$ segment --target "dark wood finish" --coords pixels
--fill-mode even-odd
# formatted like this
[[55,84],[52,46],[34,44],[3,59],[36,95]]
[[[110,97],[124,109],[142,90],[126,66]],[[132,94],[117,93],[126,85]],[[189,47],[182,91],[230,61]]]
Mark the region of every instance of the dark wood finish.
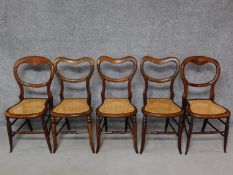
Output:
[[33,130],[32,125],[29,119],[26,119],[27,124],[30,130],[32,131]]
[[[53,63],[47,58],[39,56],[27,56],[29,57],[25,57],[17,61],[14,66],[13,70],[15,78],[19,86],[20,90],[20,97],[19,95],[20,100],[24,99],[24,87],[37,88],[47,87],[47,91],[48,97],[49,102],[52,103],[53,99],[53,97],[50,89],[52,80],[53,80],[54,74],[54,70]],[[49,65],[50,69],[50,76],[48,81],[42,84],[35,84],[24,82],[24,81],[20,79],[20,77],[18,73],[18,69],[21,64],[29,64],[34,66],[37,65],[45,64]]]
[[[103,86],[101,94],[102,100],[106,99],[105,98],[106,85],[106,81],[113,82],[128,82],[128,98],[131,102],[132,97],[131,84],[131,82],[136,72],[137,68],[137,63],[135,58],[131,56],[129,56],[122,58],[113,58],[105,56],[103,56],[99,58],[97,64],[98,72],[102,80]],[[131,72],[128,76],[120,78],[113,78],[106,75],[102,72],[101,65],[102,62],[108,62],[112,64],[121,64],[127,62],[131,62],[133,64],[133,68]]]
[[[5,115],[10,118],[15,119],[25,119],[26,123],[29,124],[28,126],[31,131],[31,127],[29,123],[30,121],[28,123],[28,120],[35,118],[39,116],[43,116],[48,110],[49,109],[50,109],[53,104],[53,96],[51,99],[47,99],[46,102],[46,108],[43,108],[45,109],[41,112],[30,114],[18,114],[16,115],[9,112],[10,108],[14,107],[19,104],[22,100],[26,99],[30,99],[32,98],[24,98],[24,96],[18,103],[12,106],[5,111]],[[43,99],[45,98],[37,98],[36,99]],[[34,98],[31,99],[34,99],[35,99],[36,98]]]
[[[184,87],[184,92],[182,98],[182,106],[185,113],[187,124],[188,122],[189,128],[187,133],[187,129],[185,124],[185,128],[187,135],[186,154],[188,153],[191,137],[192,134],[220,134],[224,136],[224,152],[226,152],[227,139],[229,128],[228,123],[229,125],[229,119],[231,114],[229,110],[225,108],[226,112],[221,114],[211,115],[204,115],[196,113],[194,113],[190,110],[190,106],[188,102],[189,98],[188,99],[189,86],[194,87],[210,87],[210,91],[209,100],[216,104],[214,101],[215,95],[215,86],[219,78],[220,74],[220,66],[217,60],[213,58],[205,56],[192,56],[187,58],[186,58],[183,62],[181,66],[181,75]],[[188,81],[186,77],[186,66],[190,63],[192,63],[198,65],[203,65],[209,63],[215,65],[216,69],[215,75],[213,79],[208,82],[202,83],[193,83]],[[192,131],[193,127],[194,118],[203,119],[203,125],[201,131],[201,132]],[[209,122],[210,118],[212,120],[216,119],[218,120],[225,125],[225,130],[223,131],[219,131],[213,124]],[[213,129],[216,131],[205,131],[206,125],[208,124]],[[220,118],[225,118],[227,122],[225,122]]]
[[[52,118],[52,131],[54,147],[53,149],[53,153],[55,153],[57,149],[57,136],[59,133],[63,133],[62,130],[65,125],[66,125],[69,131],[66,131],[66,135],[67,133],[74,134],[78,134],[78,132],[73,130],[70,130],[70,126],[69,119],[67,118],[74,117],[85,117],[87,118],[87,122],[90,144],[93,153],[95,153],[94,143],[93,138],[93,132],[91,114],[92,112],[91,101],[90,80],[92,76],[94,69],[94,62],[92,58],[87,57],[83,57],[79,59],[72,59],[64,57],[60,57],[56,59],[54,63],[55,67],[55,71],[58,78],[59,79],[61,88],[60,93],[60,98],[61,100],[59,104],[54,107],[54,108],[60,105],[64,99],[64,82],[73,83],[75,83],[86,82],[87,100],[89,106],[89,110],[85,112],[72,114],[57,113],[52,110],[51,112]],[[89,63],[90,67],[89,74],[85,77],[83,77],[78,79],[74,79],[68,78],[62,75],[62,74],[59,70],[58,66],[61,62],[62,63],[73,65],[78,65],[84,62]],[[62,119],[66,120],[65,121],[64,125],[59,129],[58,133],[56,127],[60,121]],[[56,118],[60,118],[58,120],[59,122],[56,122]]]
[[[102,90],[101,94],[102,100],[102,104],[98,107],[96,111],[97,117],[96,129],[97,139],[97,144],[96,153],[98,153],[100,148],[100,139],[101,133],[115,134],[119,134],[126,133],[129,126],[131,133],[132,131],[133,139],[133,144],[135,152],[138,153],[137,144],[137,125],[136,116],[137,110],[135,106],[131,103],[132,96],[131,85],[132,80],[136,72],[137,68],[137,63],[135,58],[131,56],[129,56],[122,58],[113,58],[106,56],[101,56],[98,60],[97,64],[98,72],[102,80]],[[106,81],[115,83],[128,82],[128,99],[134,108],[133,112],[122,114],[108,114],[102,113],[99,109],[104,102],[106,98],[105,93],[106,95]],[[121,64],[127,62],[131,62],[133,66],[131,72],[128,76],[120,78],[116,78],[110,77],[104,74],[102,70],[101,65],[104,62],[108,62],[112,64]],[[107,118],[125,118],[125,131],[108,131],[107,122]],[[104,126],[105,128],[105,132],[102,131]],[[131,126],[129,120],[129,118],[131,122]]]
[[[72,59],[64,57],[60,57],[56,59],[54,63],[55,67],[55,71],[57,76],[58,76],[60,83],[61,87],[60,94],[60,99],[63,100],[64,98],[64,82],[75,83],[80,83],[85,81],[86,83],[87,98],[88,100],[89,105],[91,105],[91,97],[90,84],[90,80],[92,76],[94,69],[94,62],[92,58],[87,57],[83,57],[79,59]],[[78,79],[74,79],[68,78],[62,75],[58,68],[59,63],[61,63],[62,62],[67,64],[76,65],[86,62],[87,63],[89,63],[90,67],[90,69],[89,74],[85,77],[80,78]]]
[[[48,117],[47,122],[43,121],[49,108],[51,108],[53,104],[53,97],[50,89],[52,80],[53,80],[54,74],[54,68],[53,64],[48,58],[40,56],[28,56],[20,59],[14,64],[13,72],[20,89],[20,93],[19,98],[20,102],[25,99],[24,94],[24,87],[37,88],[39,88],[46,87],[47,91],[47,95],[48,97],[46,101],[46,106],[43,111],[44,112],[33,114],[15,115],[10,113],[9,111],[11,107],[10,108],[6,110],[5,114],[7,122],[7,128],[9,139],[10,148],[10,152],[12,152],[13,148],[13,136],[15,136],[15,134],[20,134],[25,133],[29,134],[42,133],[45,135],[48,146],[50,153],[52,152],[49,136],[48,125],[47,127],[50,116],[48,114]],[[40,84],[34,84],[25,82],[19,78],[18,70],[19,66],[23,64],[28,64],[34,66],[44,64],[48,65],[50,69],[50,76],[46,83]],[[33,131],[32,125],[31,124],[30,119],[35,118],[39,118],[37,117],[41,118],[42,124],[43,132],[37,131]],[[12,131],[12,127],[18,119],[24,119],[25,121],[16,131]],[[30,131],[21,131],[22,127],[27,123],[28,127],[29,127]],[[14,121],[9,121],[14,118]]]
[[[184,122],[183,117],[184,119],[182,110],[178,113],[170,114],[170,113],[158,115],[160,114],[157,114],[151,113],[145,110],[145,108],[147,104],[147,98],[148,86],[149,82],[159,83],[163,83],[170,82],[170,99],[171,99],[175,105],[175,102],[173,101],[174,97],[174,82],[179,72],[180,68],[180,63],[178,59],[174,57],[169,57],[161,59],[155,58],[148,56],[146,56],[142,58],[140,65],[140,69],[145,82],[145,86],[143,94],[144,105],[142,109],[143,116],[142,129],[142,133],[141,148],[140,153],[142,153],[144,149],[145,142],[145,138],[147,133],[160,134],[176,134],[178,137],[178,149],[181,155],[182,153],[181,145],[183,122]],[[168,63],[174,63],[176,66],[174,73],[169,77],[165,78],[157,79],[159,78],[152,77],[146,74],[144,67],[145,62],[151,62],[149,63],[160,65]],[[165,128],[165,132],[157,131],[151,132],[147,132],[147,118],[150,117],[162,117],[166,118]],[[173,119],[174,123],[178,126],[178,130],[177,132],[171,123],[169,119]],[[168,126],[170,126],[173,131],[172,132],[168,131],[167,132]],[[179,116],[179,120],[178,122],[174,119]]]
[[[188,88],[189,86],[198,87],[205,87],[210,86],[210,99],[213,100],[214,100],[214,90],[216,83],[219,78],[220,74],[220,66],[217,60],[214,59],[210,57],[198,56],[191,56],[193,57],[189,57],[184,60],[181,67],[181,75],[184,86],[184,92],[183,96],[184,100],[187,99],[188,93]],[[203,65],[209,63],[211,63],[215,65],[216,67],[216,72],[215,76],[211,81],[204,83],[200,83],[200,84],[189,82],[186,78],[185,69],[187,64],[188,64],[191,63],[198,65]]]

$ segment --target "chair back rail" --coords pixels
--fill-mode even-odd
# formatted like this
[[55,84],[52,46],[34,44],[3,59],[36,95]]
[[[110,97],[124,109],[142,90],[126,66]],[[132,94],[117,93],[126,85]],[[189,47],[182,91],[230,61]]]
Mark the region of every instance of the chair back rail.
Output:
[[[48,99],[52,104],[53,98],[51,91],[51,83],[53,79],[54,75],[54,66],[53,64],[48,58],[40,56],[28,56],[20,59],[14,64],[13,70],[15,78],[19,86],[20,90],[20,92],[19,99],[22,100],[24,99],[24,86],[27,87],[36,88],[47,87],[47,91]],[[21,64],[26,64],[33,65],[33,66],[45,64],[49,66],[50,70],[50,76],[47,82],[39,84],[29,83],[23,81],[20,77],[18,73],[18,69]]]
[[[90,80],[94,71],[94,63],[93,59],[88,57],[84,57],[77,59],[72,59],[64,57],[60,57],[56,58],[54,63],[55,67],[55,71],[58,78],[60,82],[61,89],[60,90],[60,99],[63,100],[64,98],[64,82],[75,83],[86,82],[86,87],[88,103],[90,106],[91,102],[91,97],[90,84]],[[77,79],[73,78],[68,78],[63,75],[62,74],[58,67],[58,66],[61,62],[62,63],[74,65],[78,65],[82,63],[87,63],[90,65],[90,69],[88,74],[86,77],[82,77]]]
[[[188,57],[182,62],[181,69],[181,77],[183,82],[184,88],[183,97],[182,95],[183,102],[183,106],[186,104],[188,96],[188,90],[189,86],[194,87],[206,87],[210,86],[210,94],[209,98],[212,100],[214,100],[215,94],[214,89],[215,91],[215,86],[219,78],[220,74],[220,66],[217,60],[213,58],[205,56],[190,56],[192,57]],[[198,65],[204,65],[208,63],[211,63],[215,65],[216,69],[215,75],[213,79],[208,82],[202,83],[193,83],[188,81],[186,77],[186,66],[190,63],[192,63]]]
[[[97,64],[97,66],[98,72],[102,80],[102,85],[103,85],[101,94],[102,100],[103,102],[105,98],[106,86],[106,81],[118,83],[120,82],[124,82],[128,81],[128,98],[131,102],[132,97],[131,84],[131,82],[136,72],[137,68],[137,62],[135,58],[131,56],[129,56],[122,58],[113,58],[106,56],[102,56],[98,59]],[[126,62],[130,62],[134,65],[133,66],[131,73],[127,76],[120,78],[116,78],[110,77],[103,73],[101,66],[101,64],[104,62],[108,62],[112,64],[122,64]]]
[[[170,82],[170,98],[173,99],[174,97],[174,90],[173,85],[174,87],[174,82],[179,72],[180,68],[180,64],[179,60],[175,57],[168,57],[161,59],[155,58],[148,56],[146,56],[142,58],[140,65],[140,69],[145,82],[145,86],[143,94],[144,104],[145,106],[146,104],[147,99],[148,85],[149,81],[157,83],[163,83]],[[144,65],[147,61],[148,62],[158,65],[161,65],[169,63],[175,63],[176,67],[174,72],[170,77],[162,78],[159,79],[159,78],[152,77],[147,74],[146,74],[145,70]]]

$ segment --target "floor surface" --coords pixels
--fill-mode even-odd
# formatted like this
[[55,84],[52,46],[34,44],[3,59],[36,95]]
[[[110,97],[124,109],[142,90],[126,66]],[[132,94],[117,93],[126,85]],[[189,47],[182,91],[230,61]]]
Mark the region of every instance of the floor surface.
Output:
[[[59,137],[59,147],[56,154],[50,154],[45,141],[43,135],[35,135],[17,136],[14,140],[14,148],[13,153],[9,153],[8,139],[5,125],[0,127],[0,175],[7,175],[57,175],[111,175],[147,175],[151,174],[166,175],[172,174],[187,175],[232,175],[233,171],[233,140],[232,138],[233,124],[231,124],[227,154],[223,153],[223,137],[216,135],[201,136],[197,135],[192,137],[189,155],[179,154],[177,148],[177,141],[175,136],[158,136],[150,135],[148,136],[143,154],[135,154],[132,144],[132,138],[130,134],[122,135],[103,135],[101,148],[99,154],[93,154],[90,149],[87,134],[66,136]],[[140,122],[138,129],[138,146],[140,149],[141,126]],[[186,136],[183,136],[183,153],[185,148]]]

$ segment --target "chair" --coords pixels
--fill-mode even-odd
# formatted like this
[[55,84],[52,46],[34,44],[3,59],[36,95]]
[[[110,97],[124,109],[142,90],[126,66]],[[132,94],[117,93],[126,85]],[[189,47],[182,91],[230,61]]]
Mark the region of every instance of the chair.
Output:
[[[184,91],[182,99],[182,105],[186,115],[186,119],[189,125],[189,130],[185,129],[187,135],[187,139],[185,155],[186,153],[187,155],[189,147],[192,134],[221,134],[224,138],[224,152],[226,152],[228,134],[229,130],[229,119],[231,114],[229,110],[222,106],[218,104],[214,101],[215,91],[214,93],[216,83],[219,78],[220,74],[220,66],[217,60],[213,58],[204,56],[192,56],[185,59],[182,64],[181,69],[182,80],[184,85]],[[211,81],[204,83],[193,83],[186,79],[186,66],[190,63],[200,66],[209,63],[214,64],[216,68],[216,72],[215,77]],[[210,94],[209,99],[188,99],[189,86],[194,87],[210,87]],[[193,125],[194,119],[204,119],[201,131],[193,131]],[[225,130],[221,131],[214,126],[209,120],[218,120],[225,125]],[[213,130],[209,131],[205,131],[207,123]]]
[[[95,152],[93,138],[92,120],[91,117],[92,110],[91,103],[91,93],[89,85],[91,77],[93,73],[94,69],[94,63],[92,59],[87,57],[84,57],[76,60],[63,57],[59,57],[54,62],[56,74],[60,82],[61,89],[60,90],[60,103],[54,107],[51,111],[52,126],[53,144],[54,144],[53,153],[55,153],[57,149],[57,135],[60,134],[78,134],[78,132],[76,131],[71,131],[70,128],[70,124],[68,118],[75,117],[86,117],[87,119],[88,130],[89,136],[90,145],[93,153]],[[83,63],[88,63],[90,66],[90,70],[87,76],[78,79],[74,79],[68,78],[62,75],[62,74],[59,70],[58,65],[61,63],[73,65],[77,65]],[[64,82],[67,83],[76,83],[85,82],[86,84],[87,98],[64,98]],[[57,131],[56,127],[57,125],[63,118],[65,121],[61,128]],[[69,131],[62,131],[65,126],[66,124]]]
[[[179,72],[180,68],[180,64],[178,59],[174,57],[168,57],[163,59],[159,59],[148,56],[145,56],[141,61],[140,67],[143,78],[144,78],[145,84],[144,92],[143,93],[144,105],[142,108],[143,117],[142,128],[142,133],[141,148],[140,153],[142,153],[144,149],[145,141],[145,137],[147,133],[150,134],[176,134],[178,137],[178,149],[181,155],[182,152],[181,147],[182,134],[183,122],[183,112],[181,108],[173,101],[174,97],[174,92],[173,88],[174,82]],[[170,63],[175,63],[176,67],[176,68],[173,75],[167,78],[160,78],[160,79],[149,76],[145,71],[144,65],[147,61],[148,62],[159,65]],[[170,98],[149,98],[147,97],[148,87],[149,82],[160,83],[158,84],[170,82]],[[166,131],[157,131],[147,132],[147,118],[149,117],[153,117],[162,118],[166,119],[165,130]],[[178,132],[176,131],[174,127],[170,121],[171,118],[178,127]],[[170,126],[172,130],[173,131],[168,131],[168,126]],[[176,120],[177,116],[179,119],[179,121]]]
[[[134,76],[137,69],[137,63],[135,58],[130,56],[119,59],[115,59],[110,57],[104,56],[103,56],[98,59],[97,66],[99,74],[102,80],[103,85],[102,90],[101,96],[102,98],[102,104],[98,107],[96,111],[97,117],[96,129],[97,139],[97,144],[96,153],[98,153],[100,148],[100,136],[103,130],[103,128],[105,128],[105,132],[113,134],[126,133],[129,126],[133,136],[133,142],[134,148],[136,153],[138,153],[137,144],[137,129],[136,116],[137,110],[135,106],[131,103],[132,96],[131,87],[131,82]],[[112,64],[121,64],[126,62],[130,62],[133,64],[133,68],[131,73],[127,76],[120,78],[116,78],[110,77],[103,73],[102,71],[101,64],[104,62],[108,62]],[[106,86],[106,82],[111,82],[115,83],[126,82],[128,83],[128,97],[126,98],[106,98],[105,96]],[[108,129],[107,122],[107,118],[115,119],[120,118],[125,118],[125,131],[123,132],[119,131],[115,131],[109,132]],[[131,126],[130,123],[129,119],[131,120],[132,124]]]
[[[53,97],[50,90],[51,83],[53,79],[54,75],[54,67],[51,61],[45,57],[37,56],[29,56],[20,59],[14,64],[14,68],[13,70],[15,78],[18,84],[20,89],[19,102],[13,106],[6,110],[5,114],[7,122],[7,128],[9,140],[10,148],[11,153],[13,149],[13,137],[17,134],[45,134],[46,139],[50,153],[52,152],[49,136],[49,132],[47,127],[47,123],[48,123],[50,119],[49,114],[47,120],[45,118],[47,110],[52,107],[53,103]],[[48,81],[44,83],[38,84],[33,84],[25,82],[21,79],[18,73],[18,67],[23,64],[28,64],[34,66],[44,64],[48,65],[50,69],[50,76]],[[33,88],[38,88],[47,87],[47,94],[48,98],[24,98],[24,87]],[[43,132],[39,131],[33,131],[33,129],[30,120],[35,118],[40,118],[42,123]],[[12,127],[15,122],[20,119],[25,120],[16,131],[12,131]],[[22,130],[22,129],[26,123],[31,131],[26,130]]]

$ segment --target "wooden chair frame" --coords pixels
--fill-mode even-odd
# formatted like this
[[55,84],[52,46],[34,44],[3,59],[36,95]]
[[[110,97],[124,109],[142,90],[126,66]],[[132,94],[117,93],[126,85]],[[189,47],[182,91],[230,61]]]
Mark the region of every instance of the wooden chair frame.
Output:
[[[187,155],[189,147],[192,133],[193,134],[221,134],[224,138],[224,152],[226,152],[228,134],[229,130],[229,119],[231,114],[229,110],[225,108],[226,110],[225,114],[214,116],[216,115],[204,116],[200,116],[199,114],[193,113],[190,110],[188,100],[188,96],[189,86],[194,87],[210,87],[210,93],[209,100],[210,100],[215,103],[214,100],[215,94],[214,89],[215,91],[215,86],[219,78],[220,74],[220,66],[217,60],[213,58],[204,56],[193,56],[186,58],[183,62],[181,68],[181,75],[184,87],[184,92],[182,98],[182,107],[185,113],[186,118],[188,125],[189,123],[189,127],[188,131],[185,124],[184,126],[187,137],[186,149],[185,153]],[[186,66],[190,63],[192,63],[199,66],[204,65],[208,63],[212,63],[216,67],[216,71],[215,76],[213,79],[208,82],[202,83],[195,83],[189,82],[186,78],[186,72],[185,74]],[[194,118],[203,119],[203,125],[201,131],[193,131],[193,126]],[[209,120],[214,120],[218,119],[221,123],[225,125],[225,130],[221,131],[214,126]],[[215,130],[213,131],[205,131],[206,126],[208,123],[211,128]],[[225,117],[226,121],[221,120]],[[190,115],[190,120],[189,118]]]
[[[92,112],[91,101],[90,80],[92,76],[94,69],[94,62],[92,58],[87,57],[83,57],[79,59],[71,59],[64,57],[60,57],[56,59],[54,63],[55,67],[55,71],[58,78],[60,82],[61,89],[60,90],[60,99],[61,101],[57,106],[64,100],[64,82],[73,83],[77,83],[86,82],[87,100],[88,105],[90,110],[87,111],[83,113],[73,114],[60,114],[53,111],[54,110],[51,111],[52,125],[53,142],[54,144],[53,153],[55,153],[57,149],[57,135],[60,134],[79,134],[80,132],[72,130],[71,131],[70,124],[68,118],[73,117],[86,117],[87,119],[88,130],[89,136],[90,145],[93,153],[95,153],[94,143],[93,138],[93,132],[91,114]],[[78,79],[74,79],[68,78],[62,75],[60,72],[58,67],[59,63],[64,63],[74,65],[78,65],[85,62],[90,64],[90,70],[87,76]],[[58,124],[62,119],[65,119],[65,122],[58,131],[58,133],[56,127]],[[67,125],[68,131],[62,131],[65,126],[66,125]],[[59,118],[57,122],[56,118]]]
[[[97,144],[96,153],[98,153],[100,148],[100,137],[101,133],[114,134],[123,134],[127,132],[129,126],[130,131],[132,132],[133,138],[133,142],[134,148],[136,153],[138,153],[137,144],[137,125],[136,116],[137,110],[135,106],[132,104],[132,106],[134,106],[134,111],[130,113],[126,114],[121,114],[113,115],[115,114],[108,115],[101,113],[99,109],[101,105],[104,103],[106,90],[106,81],[115,83],[128,82],[128,99],[131,104],[132,95],[131,86],[131,84],[132,80],[136,72],[137,68],[137,62],[135,58],[131,56],[129,56],[122,58],[113,58],[105,56],[101,56],[98,60],[97,64],[98,72],[102,80],[102,90],[101,94],[102,100],[102,104],[97,108],[96,112],[97,118],[96,128],[97,140]],[[128,76],[120,78],[113,78],[106,75],[102,72],[101,65],[104,62],[108,62],[112,64],[121,64],[126,62],[130,62],[133,64],[133,68],[131,73]],[[108,131],[107,120],[107,118],[125,118],[125,131]],[[129,118],[132,124],[131,126],[129,120]],[[105,128],[105,132],[103,132],[104,127]]]
[[[47,115],[46,113],[53,105],[53,97],[50,90],[52,79],[53,81],[54,73],[54,68],[53,64],[48,58],[40,56],[28,56],[20,59],[14,64],[13,73],[14,71],[14,76],[18,84],[20,89],[20,93],[19,98],[20,102],[25,99],[24,94],[24,87],[37,88],[47,87],[47,91],[48,99],[47,97],[46,107],[43,112],[37,114],[33,114],[33,116],[30,114],[21,114],[16,116],[12,116],[9,112],[10,108],[6,110],[5,114],[7,122],[7,128],[9,140],[10,148],[10,152],[12,152],[13,148],[13,137],[17,134],[45,134],[46,139],[50,153],[52,152],[52,150],[50,142],[49,135],[51,128],[50,126],[49,131],[47,126],[50,119],[50,114]],[[44,64],[48,65],[50,68],[50,76],[47,82],[45,83],[39,84],[35,84],[24,82],[20,77],[18,73],[18,69],[21,64],[28,64],[34,66]],[[42,131],[33,131],[32,125],[31,124],[30,119],[34,119],[32,118],[41,118],[42,125],[43,129],[43,133]],[[12,127],[18,119],[25,119],[25,122],[21,124],[19,128],[17,130],[13,131],[12,132]],[[25,124],[27,124],[30,130],[31,131],[25,130],[21,130]],[[10,119],[15,119],[11,122]],[[47,116],[47,119],[44,118]]]
[[[149,56],[146,56],[142,58],[140,65],[140,70],[145,82],[145,86],[143,94],[144,105],[142,109],[143,116],[142,129],[142,133],[141,148],[140,153],[142,153],[144,149],[145,142],[145,138],[146,134],[176,134],[178,137],[178,149],[181,155],[182,151],[181,146],[182,137],[183,119],[183,114],[182,109],[179,114],[164,114],[160,115],[151,113],[147,111],[145,111],[145,107],[147,104],[147,98],[148,86],[149,82],[159,83],[159,84],[163,83],[170,82],[170,99],[175,103],[173,100],[174,98],[174,90],[173,85],[174,87],[174,82],[179,72],[180,68],[180,63],[178,59],[174,57],[169,57],[161,59],[154,58]],[[146,74],[144,67],[145,62],[149,62],[154,64],[161,65],[168,63],[175,63],[176,67],[175,71],[174,72],[170,77],[157,79]],[[147,132],[147,118],[150,117],[160,117],[158,118],[164,117],[166,118],[165,131],[155,131]],[[178,127],[178,131],[175,130],[175,128],[170,121],[170,117]],[[169,125],[173,131],[167,131]],[[179,117],[179,121],[178,121],[174,118]]]

